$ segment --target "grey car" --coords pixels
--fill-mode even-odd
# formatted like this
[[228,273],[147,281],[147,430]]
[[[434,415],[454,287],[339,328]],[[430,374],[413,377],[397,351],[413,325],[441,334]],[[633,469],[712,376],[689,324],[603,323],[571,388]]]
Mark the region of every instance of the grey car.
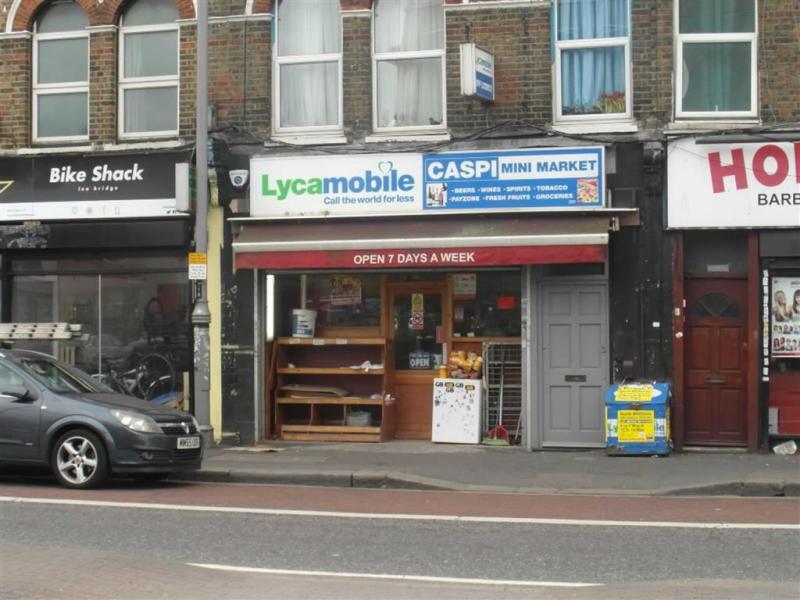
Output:
[[200,469],[203,453],[203,444],[196,419],[188,413],[155,405],[140,399],[119,394],[84,373],[45,354],[23,350],[0,349],[0,463],[49,465],[59,482],[70,488],[86,488],[98,486],[111,474],[127,474],[139,478],[156,479],[172,472]]

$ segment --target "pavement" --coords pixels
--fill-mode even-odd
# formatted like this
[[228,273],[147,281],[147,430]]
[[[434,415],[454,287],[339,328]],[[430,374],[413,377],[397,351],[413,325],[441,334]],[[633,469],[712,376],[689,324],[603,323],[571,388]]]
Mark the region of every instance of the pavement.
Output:
[[800,454],[785,456],[768,453],[750,453],[731,450],[691,450],[664,456],[608,456],[604,449],[528,451],[519,447],[506,447],[436,444],[430,442],[394,440],[382,443],[307,443],[273,441],[252,447],[217,447],[207,449],[202,470],[191,475],[191,479],[204,481],[401,489],[439,489],[465,491],[535,493],[543,494],[800,496]]

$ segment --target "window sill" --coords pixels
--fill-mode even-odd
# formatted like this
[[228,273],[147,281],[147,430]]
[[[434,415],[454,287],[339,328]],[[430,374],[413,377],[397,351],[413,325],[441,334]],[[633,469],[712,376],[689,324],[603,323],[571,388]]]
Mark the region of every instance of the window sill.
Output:
[[606,133],[635,133],[639,131],[637,123],[632,120],[625,120],[621,121],[616,121],[568,122],[554,123],[551,127],[553,131],[573,134]]
[[447,131],[441,132],[433,132],[429,133],[419,132],[396,132],[376,133],[366,136],[365,143],[406,142],[440,142],[449,141],[453,138]]
[[687,119],[677,119],[665,125],[665,131],[676,131],[681,132],[715,130],[725,130],[733,128],[746,127],[752,127],[762,124],[758,118],[743,118],[741,119],[721,119],[717,120],[703,119],[697,119],[693,120]]
[[20,156],[31,155],[39,155],[73,153],[94,152],[109,152],[142,149],[152,150],[153,149],[166,149],[183,147],[187,145],[185,140],[177,140],[133,141],[128,142],[122,140],[118,143],[102,144],[88,144],[84,143],[72,145],[60,145],[48,146],[44,145],[18,149],[12,153]]
[[[271,141],[287,144],[304,146],[309,145],[320,145],[345,144],[349,141],[341,132],[327,134],[323,133],[309,134],[275,134],[271,136]],[[270,142],[266,142],[265,145],[271,145]]]

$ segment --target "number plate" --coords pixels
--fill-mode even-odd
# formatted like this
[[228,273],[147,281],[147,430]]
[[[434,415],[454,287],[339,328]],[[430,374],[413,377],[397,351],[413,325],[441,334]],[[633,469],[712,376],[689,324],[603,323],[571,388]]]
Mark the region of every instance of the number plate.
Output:
[[200,447],[200,437],[193,436],[191,437],[179,437],[177,440],[177,449],[196,449]]

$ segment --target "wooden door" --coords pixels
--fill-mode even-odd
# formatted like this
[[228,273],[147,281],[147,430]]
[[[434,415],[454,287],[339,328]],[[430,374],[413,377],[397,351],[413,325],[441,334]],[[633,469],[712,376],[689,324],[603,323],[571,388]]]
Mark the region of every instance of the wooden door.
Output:
[[[445,344],[449,339],[449,299],[446,283],[433,283],[429,282],[388,284],[387,296],[388,310],[387,385],[396,399],[395,414],[395,437],[403,439],[431,439],[432,417],[433,380],[437,375],[439,361],[444,359]],[[422,318],[418,316],[421,302]]]
[[747,283],[745,279],[704,279],[686,280],[685,409],[685,443],[700,445],[745,445],[747,441],[746,363]]

